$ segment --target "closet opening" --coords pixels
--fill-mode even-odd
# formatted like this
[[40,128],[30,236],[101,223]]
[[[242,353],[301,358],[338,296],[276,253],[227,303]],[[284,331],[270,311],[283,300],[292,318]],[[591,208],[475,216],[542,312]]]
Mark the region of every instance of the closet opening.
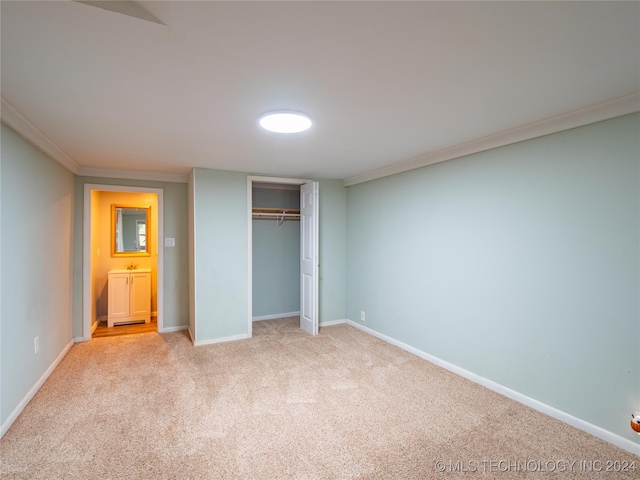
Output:
[[300,328],[313,335],[317,335],[318,257],[317,253],[318,215],[318,184],[309,180],[281,179],[266,177],[248,177],[248,190],[249,316],[248,335],[252,336],[254,324],[262,330],[270,327],[256,322],[279,319],[290,319],[288,323],[299,321]]

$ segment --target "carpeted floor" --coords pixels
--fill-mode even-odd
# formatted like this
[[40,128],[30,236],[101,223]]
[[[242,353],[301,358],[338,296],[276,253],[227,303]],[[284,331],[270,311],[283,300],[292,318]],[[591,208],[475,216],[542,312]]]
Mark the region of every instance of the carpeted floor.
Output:
[[[604,479],[639,478],[640,459],[598,439],[508,399],[347,325],[324,327],[316,338],[299,331],[296,318],[254,323],[253,339],[194,348],[184,332],[160,335],[156,333],[97,339],[74,346],[2,439],[0,476],[9,479],[366,479],[549,478]],[[636,471],[605,472],[607,461],[636,466]]]

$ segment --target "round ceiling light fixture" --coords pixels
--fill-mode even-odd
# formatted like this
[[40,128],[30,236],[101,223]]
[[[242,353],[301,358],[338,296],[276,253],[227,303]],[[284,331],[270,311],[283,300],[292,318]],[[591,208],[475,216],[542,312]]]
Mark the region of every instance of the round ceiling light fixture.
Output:
[[312,125],[311,117],[301,112],[284,110],[265,112],[259,119],[260,125],[265,129],[272,132],[281,133],[298,133],[308,130]]

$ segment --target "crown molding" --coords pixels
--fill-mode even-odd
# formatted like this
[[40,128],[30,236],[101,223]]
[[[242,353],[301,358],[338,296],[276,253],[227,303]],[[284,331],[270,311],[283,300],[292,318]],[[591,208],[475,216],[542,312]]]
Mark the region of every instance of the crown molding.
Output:
[[4,98],[0,96],[1,112],[1,121],[15,131],[48,157],[55,161],[76,175],[80,169],[79,165],[33,124]]
[[55,161],[76,175],[110,178],[141,180],[150,180],[164,182],[187,183],[187,175],[118,170],[100,169],[95,169],[82,167],[77,163],[34,125],[4,98],[0,96],[1,106],[1,121],[15,131],[48,157]]
[[81,167],[76,175],[88,177],[111,178],[124,179],[153,181],[179,183],[188,183],[188,174],[176,174],[160,173],[136,171],[103,169],[98,169]]
[[503,146],[587,125],[640,111],[640,91],[633,94],[557,116],[545,119],[522,126],[426,154],[407,161],[387,166],[365,173],[344,179],[342,184],[346,187],[427,166]]

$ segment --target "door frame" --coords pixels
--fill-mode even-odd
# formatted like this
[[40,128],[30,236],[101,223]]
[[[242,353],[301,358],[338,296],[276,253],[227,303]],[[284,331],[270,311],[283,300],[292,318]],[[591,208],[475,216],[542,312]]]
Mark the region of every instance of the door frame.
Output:
[[[252,191],[254,183],[269,183],[274,184],[297,185],[299,186],[314,181],[310,179],[302,179],[278,177],[270,177],[247,175],[247,230],[248,282],[248,317],[247,338],[252,338],[253,314],[253,247],[252,218]],[[316,306],[319,299],[319,279],[317,279],[315,292],[316,302]],[[315,245],[316,249],[319,250],[319,245]],[[319,317],[315,320],[319,323]]]
[[163,251],[164,247],[163,218],[163,188],[158,188],[105,184],[88,184],[84,184],[83,213],[83,249],[82,284],[82,334],[81,341],[91,341],[91,304],[92,300],[91,269],[91,227],[92,217],[91,199],[93,191],[107,191],[129,193],[147,193],[156,194],[158,199],[157,225],[158,249],[156,270],[157,274],[157,285],[156,289],[157,301],[157,317],[158,333],[164,330],[163,323]]

